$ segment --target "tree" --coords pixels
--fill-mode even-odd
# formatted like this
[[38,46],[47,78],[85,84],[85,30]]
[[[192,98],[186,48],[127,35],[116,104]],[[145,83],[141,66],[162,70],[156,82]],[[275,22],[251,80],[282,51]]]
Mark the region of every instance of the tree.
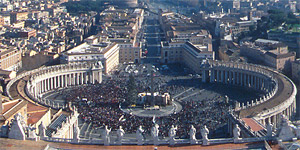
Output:
[[137,96],[138,92],[137,94],[137,89],[134,77],[133,75],[130,75],[129,78],[127,85],[127,89],[126,104],[127,104],[131,105],[136,104]]

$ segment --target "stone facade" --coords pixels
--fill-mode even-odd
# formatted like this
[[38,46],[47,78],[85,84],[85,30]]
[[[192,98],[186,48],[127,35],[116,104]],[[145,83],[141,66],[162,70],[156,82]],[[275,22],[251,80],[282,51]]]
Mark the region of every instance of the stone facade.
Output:
[[[261,91],[265,94],[259,99],[246,102],[248,103],[237,104],[235,110],[239,114],[239,118],[246,118],[250,117],[256,120],[264,126],[271,122],[277,128],[280,124],[280,115],[282,114],[286,115],[289,119],[295,115],[296,109],[296,97],[297,91],[296,87],[292,81],[282,74],[270,68],[265,67],[261,66],[243,63],[239,63],[227,62],[229,63],[215,61],[209,60],[211,61],[206,60],[202,65],[202,81],[211,83],[218,82],[226,84],[236,85]],[[284,95],[280,93],[284,91]]]
[[1,47],[0,58],[0,69],[7,70],[17,70],[21,65],[22,67],[22,63],[21,50],[16,49],[18,48],[10,47]]
[[201,62],[205,59],[210,59],[214,60],[215,58],[215,54],[213,51],[209,51],[208,47],[207,46],[199,47],[189,42],[181,43],[182,42],[178,42],[174,43],[162,43],[161,56],[161,62],[164,63],[183,63],[195,72],[199,72]]
[[119,47],[117,43],[100,43],[94,44],[84,43],[70,50],[63,54],[62,55],[61,59],[61,63],[68,64],[76,63],[77,62],[87,62],[92,63],[97,61],[101,61],[104,68],[103,69],[104,73],[108,74],[112,72],[117,66],[119,63]]
[[284,44],[277,41],[259,39],[255,41],[257,42],[251,43],[247,42],[242,44],[240,51],[241,55],[249,58],[253,60],[253,61],[257,61],[258,63],[262,63],[273,68],[289,73],[291,70],[291,62],[295,60],[296,54],[297,53],[292,52],[288,52],[288,47],[284,45]]
[[292,77],[296,82],[300,82],[300,59],[298,59],[293,62],[292,63]]

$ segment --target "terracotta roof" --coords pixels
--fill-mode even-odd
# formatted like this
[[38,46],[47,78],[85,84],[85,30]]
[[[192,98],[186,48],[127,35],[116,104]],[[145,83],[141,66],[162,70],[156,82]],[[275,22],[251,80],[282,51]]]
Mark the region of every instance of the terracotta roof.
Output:
[[27,124],[36,124],[47,112],[47,110],[44,111],[31,113],[28,113]]
[[265,129],[263,127],[251,118],[242,118],[242,119],[245,123],[247,125],[251,128],[252,131],[259,131]]
[[[4,118],[4,119],[8,119],[9,118],[22,108],[28,104],[28,102],[23,100],[16,100],[16,104],[15,101],[9,102],[8,101],[9,105],[8,103],[7,108],[5,108],[5,102],[4,105],[4,110],[5,110],[3,114]],[[12,105],[9,103],[13,103]]]
[[49,109],[43,106],[39,106],[32,103],[28,103],[27,108],[27,115],[28,113],[27,120],[27,124],[33,124],[37,123],[47,112],[48,110]]
[[39,106],[31,103],[28,103],[27,108],[27,113],[30,113],[38,111],[44,111],[49,109],[43,106]]
[[16,101],[6,102],[8,103],[3,103],[3,113],[4,113],[10,109],[15,105],[20,102],[18,101],[20,100],[14,100]]

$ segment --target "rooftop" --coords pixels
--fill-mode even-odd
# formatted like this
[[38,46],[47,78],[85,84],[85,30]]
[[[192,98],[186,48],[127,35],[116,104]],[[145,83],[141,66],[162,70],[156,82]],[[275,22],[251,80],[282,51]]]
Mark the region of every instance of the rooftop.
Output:
[[[42,141],[43,140],[37,141],[32,141],[28,140],[20,142],[17,140],[5,138],[0,138],[0,145],[4,147],[4,148],[8,148],[14,150],[22,149],[24,150],[41,149],[45,149],[45,148],[48,144],[51,150],[51,148],[56,149],[77,149],[94,150],[109,149],[113,150],[130,149],[134,150],[135,149],[152,150],[156,147],[159,149],[163,150],[174,149],[192,149],[190,150],[199,149],[204,149],[209,150],[213,149],[215,150],[234,149],[251,149],[249,148],[256,149],[263,149],[264,147],[264,143],[262,142],[247,143],[239,144],[220,144],[207,146],[197,145],[188,145],[169,147],[171,146],[155,146],[151,145],[137,146],[132,145],[114,146],[92,145],[82,145],[63,143],[58,143]],[[278,145],[274,145],[270,147],[275,150],[280,148],[279,147]]]
[[281,74],[277,73],[274,73],[274,77],[278,82],[278,90],[274,96],[268,100],[258,105],[244,109],[240,110],[240,118],[247,118],[252,117],[258,115],[258,113],[262,112],[266,110],[271,109],[281,104],[292,95],[295,89],[294,90],[293,84],[290,80]]
[[293,52],[286,53],[282,54],[277,54],[270,52],[266,52],[266,55],[268,55],[272,57],[277,59],[291,57],[291,56],[295,56],[297,55]]
[[28,102],[23,100],[18,99],[18,100],[11,101],[9,102],[3,103],[3,109],[4,107],[3,112],[4,120],[8,119],[9,118],[22,108],[26,106]]
[[87,43],[84,43],[72,49],[67,52],[69,54],[89,53],[103,53],[104,49],[107,48],[108,44],[109,45],[108,43],[104,43],[94,44],[91,45]]
[[258,42],[267,44],[268,43],[273,44],[277,44],[281,42],[273,40],[262,39],[258,39],[254,42]]

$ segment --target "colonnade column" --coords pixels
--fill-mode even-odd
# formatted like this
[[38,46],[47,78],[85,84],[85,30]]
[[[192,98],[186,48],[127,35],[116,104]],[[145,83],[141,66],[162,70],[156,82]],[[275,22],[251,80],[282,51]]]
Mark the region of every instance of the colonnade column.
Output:
[[54,89],[53,88],[54,82],[53,81],[53,77],[51,77],[50,80],[50,90]]
[[44,80],[41,80],[41,93],[44,92]]
[[75,79],[76,81],[75,77],[75,73],[72,73],[71,76],[71,85],[74,86],[75,84]]
[[220,80],[220,75],[218,74],[220,74],[218,69],[217,71],[216,69],[217,73],[217,82],[221,81]]
[[[252,87],[253,78],[251,77],[253,77],[251,73],[249,76],[249,81],[248,86],[250,87]],[[249,86],[249,85],[250,85],[251,86]]]
[[98,72],[99,83],[103,82],[102,81],[102,74],[101,70],[99,71]]
[[228,71],[229,75],[229,83],[232,84],[233,84],[233,79],[234,81],[233,76],[234,72]]
[[67,76],[69,75],[64,75],[65,85],[65,87],[68,87],[68,83],[69,85],[68,81],[68,77]]
[[247,86],[247,76],[244,72],[244,86]]
[[255,88],[254,84],[255,80],[254,79],[254,75],[250,75],[252,76],[251,79],[252,79],[251,84],[252,89],[254,87]]
[[215,80],[215,70],[212,69],[211,72],[210,81],[212,84]]
[[83,79],[84,73],[80,73],[81,77],[80,80],[81,78],[81,82],[79,83],[84,84],[84,79],[83,81],[84,77]]
[[225,70],[224,71],[225,77],[224,81],[226,81],[223,83],[227,84],[228,82],[228,75],[229,71]]
[[240,85],[240,74],[241,73],[237,72],[236,79],[236,84],[239,85]]
[[54,79],[54,87],[56,90],[57,86],[57,77],[59,76],[55,76]]
[[58,87],[61,87],[61,81],[62,83],[61,79],[61,75],[59,76],[58,77]]
[[257,91],[257,76],[254,76],[254,87]]
[[63,74],[61,77],[61,87],[65,87],[65,79]]
[[273,123],[272,123],[276,129],[277,123],[277,115],[274,115],[273,118]]
[[233,80],[232,84],[235,85],[236,83],[237,75],[238,73],[237,72],[233,72]]
[[83,83],[86,84],[86,73],[87,72],[83,73]]
[[76,81],[77,83],[75,84],[80,85],[79,78],[80,73],[76,73]]
[[72,78],[71,74],[68,74],[68,82],[69,86],[72,86]]
[[75,73],[73,74],[73,78],[72,82],[73,80],[73,85],[76,85],[77,78],[76,74],[77,76],[77,73]]
[[95,82],[95,72],[93,71],[91,72],[92,78],[92,84],[96,83]]
[[40,82],[38,82],[36,87],[37,93],[38,94],[40,94]]
[[259,78],[259,89],[262,90],[263,90],[263,79],[261,78]]
[[202,70],[202,82],[205,83],[206,81],[206,70]]
[[47,91],[50,90],[50,79],[48,77],[47,82]]

